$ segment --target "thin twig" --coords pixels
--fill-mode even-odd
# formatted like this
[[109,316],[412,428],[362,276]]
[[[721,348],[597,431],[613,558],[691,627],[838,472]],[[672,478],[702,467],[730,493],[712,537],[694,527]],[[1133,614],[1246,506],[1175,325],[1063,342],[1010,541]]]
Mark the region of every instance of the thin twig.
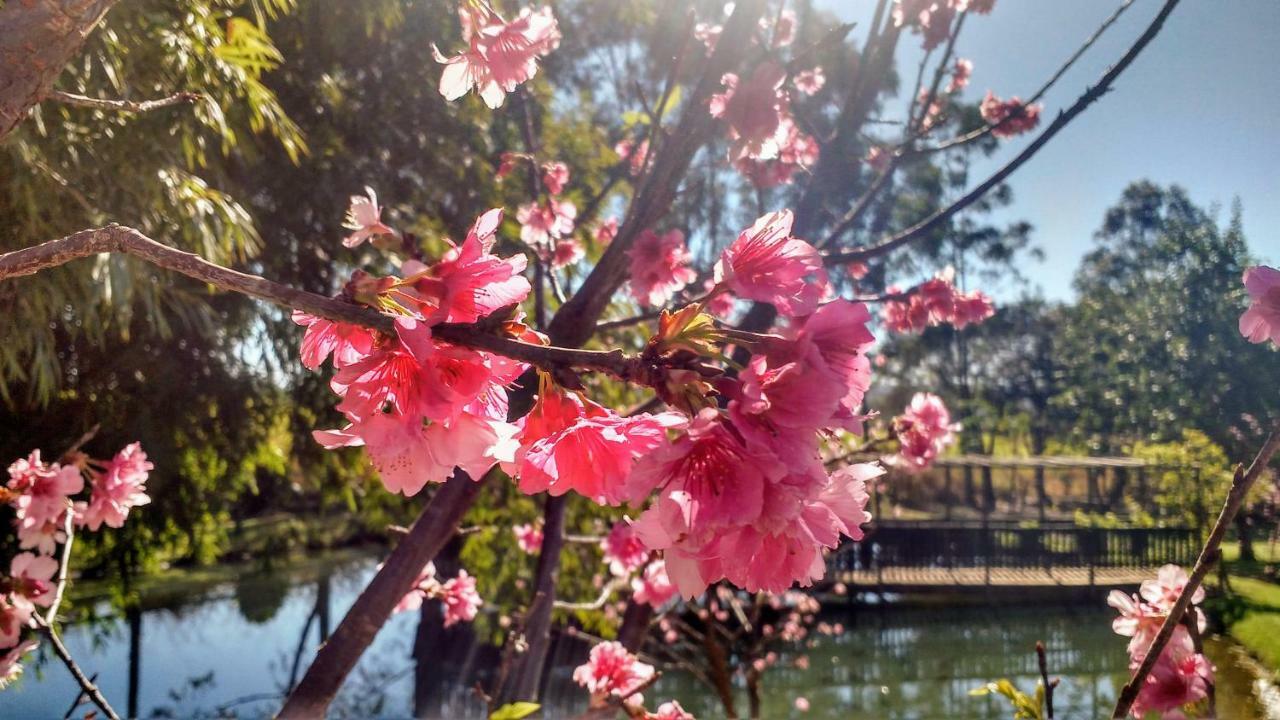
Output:
[[1116,719],[1125,717],[1129,712],[1141,688],[1190,604],[1192,598],[1215,561],[1220,558],[1220,545],[1249,491],[1267,467],[1280,445],[1280,424],[1276,424],[1259,452],[1247,470],[1238,465],[1224,505],[1200,553],[1193,570],[1135,673],[1122,690],[1112,715]]
[[195,103],[205,98],[202,94],[193,92],[180,92],[167,97],[146,101],[115,100],[95,98],[54,89],[46,98],[64,104],[101,110],[139,114],[162,108],[182,104]]
[[887,254],[939,228],[956,214],[981,198],[1011,175],[1024,164],[1076,117],[1110,90],[1113,83],[1157,35],[1180,0],[1168,0],[1147,28],[1116,64],[1105,73],[1096,84],[1090,87],[1068,108],[1060,113],[1049,126],[1013,159],[968,193],[951,204],[912,226],[871,245],[843,252],[827,254],[827,263],[841,264],[853,261],[863,261]]
[[120,720],[120,716],[116,713],[97,687],[78,665],[73,658],[58,634],[51,625],[47,623],[43,617],[37,614],[31,617],[37,629],[47,637],[55,652],[79,685],[84,694],[107,716],[108,720]]
[[[70,720],[70,719],[78,707],[83,703],[85,696],[84,690],[80,689],[73,701],[63,716],[63,720]],[[90,683],[95,683],[99,674],[95,673],[89,677]]]
[[628,586],[628,578],[616,578],[604,585],[599,596],[592,601],[586,602],[572,602],[560,600],[554,600],[553,605],[554,609],[569,610],[596,610],[604,607],[614,592],[624,589]]
[[56,619],[58,611],[63,600],[68,579],[68,571],[74,536],[74,524],[75,512],[69,507],[65,512],[64,531],[66,538],[63,546],[60,565],[58,572],[53,599],[45,615],[45,623],[52,626]]
[[[1032,105],[1041,99],[1061,78],[1096,42],[1120,17],[1134,2],[1134,0],[1125,0],[1117,9],[1058,69],[1033,95],[1024,102],[1024,107]],[[984,125],[968,133],[933,146],[912,149],[911,154],[925,154],[937,152],[968,144],[986,136],[1017,115],[1012,112],[997,123]]]
[[1038,641],[1036,644],[1036,650],[1038,666],[1041,677],[1041,682],[1044,689],[1044,693],[1046,713],[1046,720],[1054,720],[1053,693],[1057,683],[1050,680],[1048,670],[1046,649],[1043,642]]

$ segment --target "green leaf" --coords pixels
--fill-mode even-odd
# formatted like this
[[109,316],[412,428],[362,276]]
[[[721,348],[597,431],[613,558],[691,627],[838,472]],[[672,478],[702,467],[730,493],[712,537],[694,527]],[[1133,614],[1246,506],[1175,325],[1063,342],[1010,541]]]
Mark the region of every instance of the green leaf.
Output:
[[523,701],[508,704],[500,707],[489,716],[489,720],[520,720],[536,712],[540,709],[540,705],[536,703]]

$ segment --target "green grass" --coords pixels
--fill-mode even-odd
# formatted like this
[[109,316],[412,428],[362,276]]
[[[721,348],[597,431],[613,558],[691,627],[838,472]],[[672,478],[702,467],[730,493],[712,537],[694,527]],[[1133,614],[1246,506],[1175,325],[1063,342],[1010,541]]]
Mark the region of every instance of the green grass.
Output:
[[1257,658],[1274,670],[1280,670],[1280,585],[1256,579],[1236,576],[1230,579],[1233,600],[1230,604],[1232,608],[1232,614],[1239,612],[1239,616],[1228,628],[1228,633],[1245,647]]

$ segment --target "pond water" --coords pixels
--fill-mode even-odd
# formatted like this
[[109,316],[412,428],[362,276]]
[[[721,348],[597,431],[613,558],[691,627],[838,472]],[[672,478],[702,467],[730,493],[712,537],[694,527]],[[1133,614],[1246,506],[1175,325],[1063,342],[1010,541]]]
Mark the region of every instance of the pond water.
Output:
[[[789,655],[765,675],[763,718],[938,720],[1010,718],[1012,714],[1002,700],[969,696],[968,691],[990,679],[1007,677],[1026,690],[1033,690],[1037,677],[1033,647],[1041,639],[1049,649],[1051,671],[1062,678],[1056,704],[1058,718],[1106,718],[1126,669],[1125,642],[1110,631],[1110,612],[1101,607],[831,607],[823,619],[845,625],[842,635],[817,637],[816,646],[806,649],[811,669],[796,670]],[[376,560],[348,555],[338,562],[309,561],[306,567],[243,575],[231,581],[187,591],[126,617],[106,617],[65,629],[66,645],[119,711],[138,717],[267,717],[277,708],[282,695],[373,573]],[[419,613],[403,613],[390,620],[341,692],[334,717],[437,718],[483,717],[483,711],[470,688],[493,667],[495,650],[454,634],[415,660]],[[17,686],[0,693],[0,718],[61,718],[79,691],[57,659],[41,654]],[[1270,719],[1258,701],[1249,659],[1226,641],[1214,640],[1208,650],[1219,671],[1219,717],[1246,720]],[[547,717],[569,717],[582,709],[584,696],[568,678],[586,648],[569,641],[556,646],[547,692]],[[702,720],[725,716],[714,696],[689,676],[671,672],[645,694],[652,699],[676,698]],[[797,695],[808,699],[811,709],[802,713],[792,705]]]

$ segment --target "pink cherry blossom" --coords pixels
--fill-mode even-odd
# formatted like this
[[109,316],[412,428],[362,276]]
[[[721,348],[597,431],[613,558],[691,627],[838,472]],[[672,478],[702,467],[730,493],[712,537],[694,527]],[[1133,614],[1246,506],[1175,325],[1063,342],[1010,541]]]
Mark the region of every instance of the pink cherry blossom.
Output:
[[650,680],[656,671],[653,667],[641,662],[620,643],[615,641],[607,641],[595,645],[590,652],[588,661],[574,669],[573,680],[591,693],[594,702],[598,702],[610,696],[627,697]]
[[439,260],[430,266],[417,266],[406,263],[406,287],[399,290],[398,297],[402,304],[408,304],[419,317],[429,324],[441,322],[472,323],[498,310],[521,303],[532,290],[528,280],[522,276],[528,260],[523,254],[501,259],[492,252],[502,220],[502,210],[495,208],[478,217],[461,246],[446,240],[447,249]]
[[815,67],[810,69],[804,70],[796,74],[793,81],[797,90],[806,95],[812,96],[819,92],[824,86],[826,81],[824,70],[820,67]]
[[[1144,581],[1140,587],[1140,594],[1144,600],[1167,613],[1172,610],[1173,605],[1182,592],[1188,581],[1188,575],[1185,569],[1175,564],[1167,564],[1158,569],[1156,579]],[[1197,605],[1201,603],[1205,596],[1205,589],[1201,586],[1196,589],[1191,598],[1192,604]]]
[[790,183],[798,173],[806,172],[816,164],[820,155],[820,146],[813,137],[800,131],[792,119],[788,117],[782,119],[780,133],[782,140],[777,156],[766,160],[743,157],[736,159],[733,164],[736,169],[750,180],[756,187],[765,188]]
[[873,146],[868,149],[863,161],[871,168],[878,172],[882,172],[887,168],[892,157],[892,152],[884,147],[878,146]]
[[312,370],[318,369],[331,354],[335,367],[341,367],[360,360],[371,352],[377,336],[375,332],[364,327],[335,322],[320,318],[295,310],[292,314],[292,321],[306,328],[300,350],[300,356],[304,366]]
[[796,33],[797,18],[795,12],[788,7],[777,13],[769,13],[760,19],[759,24],[760,29],[769,39],[769,46],[773,48],[779,48],[791,45],[794,41]]
[[736,308],[736,299],[727,291],[717,291],[715,279],[707,278],[703,285],[703,291],[707,296],[703,303],[705,312],[722,319],[728,318]]
[[410,422],[386,413],[376,413],[341,430],[315,431],[312,436],[326,448],[366,446],[371,462],[378,471],[385,487],[391,492],[413,496],[430,482],[445,482],[452,474],[456,466],[477,480],[501,459],[496,452],[503,435],[502,423],[465,414],[448,426],[437,422],[424,426],[420,420]]
[[618,142],[614,149],[621,159],[627,161],[630,174],[638,177],[643,170],[648,157],[649,145],[648,138],[642,138],[638,144],[632,138],[628,137]]
[[957,58],[955,61],[951,71],[950,81],[946,88],[947,94],[954,94],[964,89],[968,84],[972,74],[973,68],[973,61],[963,58]]
[[372,188],[366,187],[366,196],[355,195],[350,198],[350,203],[344,222],[344,228],[354,231],[343,240],[343,245],[349,248],[354,248],[371,238],[380,235],[397,235],[396,231],[381,221],[381,209],[378,203],[376,194]]
[[558,390],[545,382],[538,403],[525,421],[524,428],[518,437],[522,444],[516,458],[520,489],[529,494],[546,491],[555,497],[573,490],[597,503],[615,505],[627,499],[624,493],[625,485],[635,459],[665,442],[665,430],[682,422],[680,416],[670,413],[651,415],[646,413],[625,417],[592,402]]
[[33,453],[30,459],[15,464],[23,463],[24,467],[15,471],[11,465],[9,487],[19,493],[16,499],[12,501],[20,526],[36,527],[60,520],[70,505],[69,496],[80,492],[84,486],[84,480],[79,468],[73,465],[61,466],[56,463],[46,467],[40,462],[38,453]]
[[620,577],[625,577],[645,564],[650,555],[650,549],[640,540],[628,521],[622,521],[615,524],[601,543],[604,562],[608,564],[613,575]]
[[512,528],[518,547],[527,554],[536,554],[540,552],[544,537],[542,529],[539,525],[528,523],[516,525]]
[[809,700],[801,695],[795,698],[793,703],[796,710],[802,712],[806,712],[810,710],[811,706]]
[[10,564],[9,575],[11,602],[15,607],[29,611],[35,606],[48,606],[53,602],[54,586],[53,578],[58,568],[58,562],[50,557],[37,555],[30,553],[20,553],[13,557]]
[[485,2],[466,2],[459,10],[463,31],[463,39],[470,45],[465,52],[446,58],[433,44],[432,49],[436,61],[445,65],[438,88],[446,100],[453,101],[475,88],[489,108],[496,109],[504,103],[506,95],[534,76],[538,69],[537,61],[557,48],[561,38],[557,22],[549,7],[536,11],[524,7],[515,21],[507,22]]
[[1015,96],[1003,101],[989,90],[980,105],[980,109],[983,120],[992,126],[991,133],[997,137],[1011,137],[1031,131],[1038,125],[1042,108],[1041,104],[1025,105],[1019,97]]
[[545,163],[542,167],[542,181],[546,188],[548,193],[554,196],[561,194],[569,181],[570,173],[568,166],[562,162]]
[[845,266],[847,272],[852,279],[856,280],[860,280],[866,277],[869,272],[869,266],[861,262],[854,261],[849,263]]
[[794,217],[789,209],[763,215],[749,228],[741,232],[735,242],[725,249],[715,267],[715,281],[729,288],[737,297],[771,303],[785,316],[806,316],[814,311],[826,290],[828,280],[821,256],[811,244],[790,235]]
[[722,78],[724,92],[711,96],[710,105],[711,115],[727,122],[731,144],[730,159],[746,158],[764,160],[776,158],[787,139],[782,121],[788,114],[789,103],[782,85],[786,73],[780,66],[770,61],[760,63],[746,81],[741,81],[737,75],[728,72]]
[[648,713],[644,716],[644,720],[696,720],[695,716],[685,711],[678,701],[673,700],[660,704],[655,713]]
[[1280,346],[1280,270],[1262,265],[1246,269],[1243,276],[1243,281],[1251,303],[1249,307],[1240,317],[1239,328],[1242,335],[1252,343],[1261,343],[1269,339],[1274,343]]
[[[413,586],[401,599],[393,609],[393,613],[412,611],[420,609],[424,600],[436,592],[439,584],[435,577],[436,571],[434,563],[428,562],[415,580]],[[383,566],[379,565],[379,570]]]
[[38,640],[31,639],[21,643],[0,658],[0,689],[4,689],[21,675],[24,669],[21,663],[22,657],[38,646]]
[[929,467],[944,449],[953,443],[960,424],[951,423],[949,412],[941,398],[929,393],[917,393],[902,414],[893,420],[893,428],[899,444],[898,452],[885,461],[910,473]]
[[479,608],[484,602],[476,590],[476,579],[468,574],[465,570],[460,570],[457,576],[443,583],[440,592],[442,601],[444,605],[444,626],[449,627],[459,622],[469,622],[474,620]]
[[148,504],[152,501],[143,489],[149,473],[154,467],[140,447],[140,443],[135,442],[122,449],[108,464],[105,470],[93,478],[90,501],[78,520],[94,532],[104,523],[110,527],[121,528],[131,508]]
[[[1192,640],[1185,627],[1178,626],[1146,678],[1131,709],[1131,717],[1141,718],[1152,712],[1157,712],[1166,718],[1182,717],[1180,710],[1185,705],[1197,702],[1207,697],[1209,684],[1213,682],[1213,668],[1204,656],[1195,652]],[[1131,671],[1137,668],[1143,659],[1141,654],[1131,657]]]
[[569,266],[582,259],[585,255],[584,249],[577,239],[571,237],[556,241],[550,259],[552,266],[558,268]]
[[685,243],[684,233],[677,228],[660,235],[650,230],[641,232],[627,253],[629,260],[631,293],[636,300],[649,307],[662,307],[680,290],[696,279],[696,272],[690,267],[691,255]]
[[616,237],[619,229],[619,220],[615,217],[610,217],[598,225],[594,232],[594,238],[597,244],[602,247],[608,246]]
[[641,540],[652,549],[662,551],[666,572],[684,597],[693,597],[721,578],[750,591],[783,591],[795,583],[810,584],[825,573],[822,549],[836,547],[842,534],[859,537],[866,499],[865,482],[884,471],[873,465],[857,465],[828,476],[818,455],[816,429],[772,429],[734,420],[713,408],[704,409],[677,439],[643,457],[632,472],[633,493],[637,496],[656,488],[660,491],[655,501],[633,524]]
[[14,595],[0,594],[0,648],[11,647],[18,643],[23,629],[31,618],[33,607],[30,603],[21,600],[15,601]]
[[[26,550],[33,550],[42,555],[52,555],[55,551],[57,545],[66,542],[66,513],[73,510],[67,510],[55,519],[47,519],[41,522],[37,522],[30,516],[15,518],[16,533],[19,540],[19,548]],[[75,512],[81,512],[85,503],[77,502]]]
[[723,31],[722,25],[703,22],[698,22],[694,28],[694,37],[704,44],[706,54],[709,56],[713,53],[718,42],[719,38]]
[[553,240],[567,237],[573,232],[577,215],[577,207],[570,201],[551,198],[545,203],[532,203],[521,205],[517,212],[517,220],[521,226],[520,236],[522,241],[531,246],[548,246]]
[[[887,328],[895,332],[917,332],[929,327],[950,323],[958,329],[984,321],[994,315],[995,309],[991,298],[981,291],[961,292],[953,283],[954,269],[949,268],[913,289],[905,299],[886,301],[882,308],[882,318]],[[899,287],[892,286],[887,289],[891,294],[903,292]]]
[[871,379],[870,363],[866,355],[875,339],[868,327],[871,315],[864,304],[838,300],[824,305],[789,331],[790,341],[773,345],[764,355],[754,356],[741,376],[740,396],[729,405],[733,412],[759,419],[774,428],[839,428],[859,433],[864,416],[860,414],[860,408]]
[[668,576],[665,567],[665,563],[661,560],[655,560],[646,567],[639,577],[632,579],[631,584],[635,602],[647,604],[655,608],[661,607],[677,594],[677,589]]
[[893,19],[898,27],[909,26],[916,32],[923,36],[923,46],[925,50],[932,50],[946,41],[949,36],[952,23],[956,13],[955,0],[895,0]]

